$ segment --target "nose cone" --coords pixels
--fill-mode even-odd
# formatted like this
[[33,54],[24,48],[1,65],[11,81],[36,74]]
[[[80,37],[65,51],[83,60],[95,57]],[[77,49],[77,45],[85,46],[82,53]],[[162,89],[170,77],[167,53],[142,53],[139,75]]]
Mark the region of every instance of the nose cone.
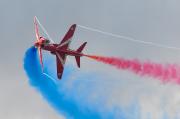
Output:
[[45,39],[46,38],[40,37],[40,41],[44,41]]
[[38,44],[40,43],[36,42],[34,44],[35,47],[38,47]]
[[38,47],[44,43],[45,39],[46,38],[40,37],[39,40],[38,38],[34,44],[34,46]]

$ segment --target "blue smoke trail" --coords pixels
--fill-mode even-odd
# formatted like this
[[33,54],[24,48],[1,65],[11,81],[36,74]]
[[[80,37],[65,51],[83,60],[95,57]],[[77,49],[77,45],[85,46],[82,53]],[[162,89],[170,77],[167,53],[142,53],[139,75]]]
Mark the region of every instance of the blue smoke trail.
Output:
[[[50,105],[56,109],[60,114],[64,114],[68,119],[70,118],[79,119],[113,119],[140,119],[139,106],[138,108],[137,102],[132,103],[130,107],[127,109],[123,109],[122,107],[118,106],[108,109],[110,108],[103,106],[107,103],[106,98],[107,95],[97,94],[102,91],[103,92],[105,87],[102,86],[102,82],[98,82],[98,80],[94,83],[88,81],[93,81],[93,79],[95,79],[102,78],[96,74],[88,73],[81,73],[73,78],[73,74],[75,71],[72,65],[67,65],[64,71],[63,80],[58,80],[54,82],[46,76],[41,73],[41,69],[37,55],[37,51],[36,48],[32,47],[26,51],[24,59],[24,68],[29,79],[30,84],[40,92],[43,97],[47,100]],[[53,71],[52,69],[45,69],[48,73],[52,73],[52,75],[56,76],[55,72],[56,68],[50,65],[52,65],[52,60],[48,59],[48,55],[45,59],[49,60],[48,62],[44,62],[45,66],[47,65],[51,68],[53,67]],[[93,95],[96,94],[95,96]]]
[[[86,108],[83,112],[80,108],[73,100],[64,98],[64,96],[63,92],[59,91],[59,86],[47,77],[41,73],[41,70],[38,62],[36,48],[32,47],[29,49],[28,49],[25,55],[24,62],[24,68],[29,78],[30,84],[38,90],[42,95],[55,109],[61,113],[62,113],[69,117],[77,119],[96,119],[100,118],[100,115],[92,110],[86,110]],[[68,79],[68,75],[70,75],[72,71],[73,70],[69,68],[71,67],[67,67],[68,71],[67,69],[64,74],[66,75],[64,79],[62,80],[66,80],[67,77]]]

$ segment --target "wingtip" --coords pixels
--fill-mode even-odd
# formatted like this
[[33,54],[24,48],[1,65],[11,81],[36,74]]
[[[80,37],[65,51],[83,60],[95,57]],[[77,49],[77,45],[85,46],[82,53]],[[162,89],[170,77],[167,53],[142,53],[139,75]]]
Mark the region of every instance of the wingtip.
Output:
[[76,24],[71,25],[74,26],[76,26]]
[[57,76],[60,81],[62,77],[62,74],[58,73]]
[[75,24],[74,23],[71,27],[75,29],[77,25]]

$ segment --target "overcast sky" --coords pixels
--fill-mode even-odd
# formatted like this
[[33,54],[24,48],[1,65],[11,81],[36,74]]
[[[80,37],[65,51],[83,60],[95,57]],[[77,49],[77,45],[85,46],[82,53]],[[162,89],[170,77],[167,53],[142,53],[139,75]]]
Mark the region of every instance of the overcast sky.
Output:
[[[67,0],[53,0],[49,1],[37,0],[0,0],[0,33],[1,37],[0,50],[1,57],[0,58],[0,70],[1,74],[0,83],[0,118],[13,119],[49,119],[51,118],[56,119],[63,118],[52,109],[44,100],[29,84],[23,68],[23,59],[25,51],[33,44],[35,39],[33,21],[34,16],[36,15],[44,26],[45,26],[54,41],[59,42],[71,24],[75,23],[99,29],[104,31],[127,36],[140,40],[149,41],[170,46],[180,47],[180,13],[179,0],[102,0],[92,0],[88,1],[80,0],[73,1]],[[88,41],[86,52],[92,54],[98,54],[110,56],[123,56],[129,58],[140,58],[143,60],[151,60],[161,62],[173,62],[180,63],[180,51],[152,47],[115,38],[90,31],[78,27],[71,47],[76,48],[84,41]],[[83,59],[84,70],[88,70],[89,66],[94,65],[99,69],[100,64],[93,63],[87,59]],[[178,87],[168,86],[174,94],[175,96],[177,92],[173,92],[176,89],[180,90]],[[170,104],[173,109],[173,104],[179,104],[178,98],[174,97],[174,103]],[[118,78],[118,73],[114,74],[110,73]]]

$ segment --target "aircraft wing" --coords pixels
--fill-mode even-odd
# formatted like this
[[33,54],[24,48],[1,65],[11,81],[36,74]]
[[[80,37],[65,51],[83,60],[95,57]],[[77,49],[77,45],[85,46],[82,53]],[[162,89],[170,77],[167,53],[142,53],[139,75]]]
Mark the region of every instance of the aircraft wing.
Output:
[[66,34],[63,39],[58,46],[58,48],[68,49],[66,48],[68,48],[74,34],[76,28],[76,24],[73,24],[69,29],[67,33]]
[[57,73],[58,79],[61,79],[63,73],[65,61],[66,61],[66,55],[62,53],[56,53],[56,57],[57,67]]

